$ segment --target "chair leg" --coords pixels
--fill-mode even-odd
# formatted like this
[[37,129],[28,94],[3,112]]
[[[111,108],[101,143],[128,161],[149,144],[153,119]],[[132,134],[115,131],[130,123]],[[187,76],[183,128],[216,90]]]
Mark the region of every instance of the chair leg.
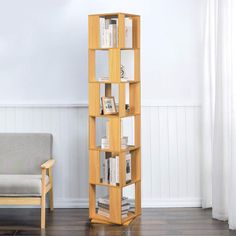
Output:
[[44,229],[45,227],[45,215],[46,211],[45,213],[46,203],[46,169],[42,169],[42,183],[41,198],[41,229]]
[[53,177],[52,168],[49,168],[49,176],[51,187],[50,194],[49,192],[50,196],[50,203],[49,201],[50,206],[50,210],[53,211],[54,207],[53,196]]
[[45,207],[46,203],[46,196],[44,193],[41,198],[41,229],[45,229],[45,216],[46,214],[45,209],[46,205]]
[[50,211],[53,211],[54,210],[54,206],[53,193],[53,188],[51,188],[50,193],[50,204],[49,202],[50,206]]

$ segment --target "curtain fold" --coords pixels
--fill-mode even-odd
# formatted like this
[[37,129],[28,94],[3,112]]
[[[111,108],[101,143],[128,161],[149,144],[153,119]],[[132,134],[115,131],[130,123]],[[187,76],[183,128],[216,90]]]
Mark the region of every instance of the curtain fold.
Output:
[[204,98],[203,107],[203,135],[202,176],[202,207],[212,207],[212,217],[219,220],[228,220],[230,229],[236,229],[236,136],[236,104],[235,75],[234,70],[236,64],[234,57],[236,57],[235,50],[236,41],[234,40],[236,23],[234,15],[236,14],[234,0],[207,0],[205,25],[204,72],[203,97]]

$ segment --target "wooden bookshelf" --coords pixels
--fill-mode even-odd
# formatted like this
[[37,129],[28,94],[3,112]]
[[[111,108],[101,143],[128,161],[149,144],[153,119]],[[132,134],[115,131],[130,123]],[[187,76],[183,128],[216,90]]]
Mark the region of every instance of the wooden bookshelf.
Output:
[[[141,214],[141,153],[140,130],[141,126],[140,89],[140,16],[132,14],[122,13],[110,13],[106,14],[101,14],[89,15],[88,19],[89,35],[88,43],[89,47],[89,69],[88,74],[89,86],[89,217],[92,223],[116,224],[125,225],[129,224],[134,218]],[[100,152],[111,153],[116,153],[119,157],[119,184],[115,186],[101,182],[100,173]],[[100,17],[110,18],[113,17],[117,18],[118,26],[118,40],[117,47],[113,48],[102,48],[100,45]],[[114,115],[101,115],[101,85],[105,86],[105,96],[112,96],[112,84],[118,85],[118,100],[119,106],[118,113]],[[133,50],[134,60],[133,73],[133,80],[127,81],[121,81],[120,75],[121,59],[121,50]],[[134,145],[130,145],[125,149],[121,149],[121,119],[131,116],[134,117]],[[96,77],[96,50],[107,50],[108,56],[109,79],[106,81],[98,81]],[[109,209],[109,217],[99,215],[96,211],[96,186],[102,186],[108,188],[110,206]],[[103,149],[96,142],[96,119],[104,118],[109,120],[109,149]],[[122,218],[121,208],[123,192],[123,188],[130,185],[134,185],[135,189],[135,210],[128,213],[128,217]],[[125,17],[132,19],[132,48],[125,48]],[[131,181],[127,183],[125,178],[126,172],[126,161],[125,156],[126,152],[131,152]],[[129,84],[129,100],[130,110],[127,112],[125,108],[126,84]]]

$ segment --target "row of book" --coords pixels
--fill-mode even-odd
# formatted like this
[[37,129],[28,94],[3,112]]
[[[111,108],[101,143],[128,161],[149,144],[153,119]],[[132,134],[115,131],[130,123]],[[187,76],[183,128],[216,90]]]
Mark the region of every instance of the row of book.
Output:
[[[106,217],[110,217],[110,207],[109,198],[110,197],[106,196],[102,198],[99,198],[97,202],[98,208],[98,214]],[[122,203],[121,210],[122,218],[124,218],[128,216],[128,212],[130,208],[130,204],[127,197],[122,197]]]
[[[115,156],[111,157],[102,159],[101,179],[102,184],[103,183],[106,183],[114,186],[118,185],[120,183],[119,176],[119,156]],[[126,183],[127,183],[131,181],[131,153],[126,153],[125,158],[126,156],[126,162],[125,160],[126,165],[125,169],[126,175]]]
[[[118,45],[118,19],[119,18],[115,17],[110,18],[100,17],[100,44],[101,48],[110,48],[117,47]],[[132,19],[129,17],[125,17],[125,47],[128,48],[132,48]]]

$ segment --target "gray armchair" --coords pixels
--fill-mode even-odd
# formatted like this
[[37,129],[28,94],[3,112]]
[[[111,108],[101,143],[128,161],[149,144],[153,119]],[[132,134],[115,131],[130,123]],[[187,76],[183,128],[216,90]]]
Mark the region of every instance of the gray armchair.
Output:
[[38,134],[8,133],[0,133],[0,205],[41,205],[41,228],[45,228],[45,214],[46,194],[50,191],[50,209],[53,210],[53,186],[52,167],[56,161],[52,159],[52,134]]

